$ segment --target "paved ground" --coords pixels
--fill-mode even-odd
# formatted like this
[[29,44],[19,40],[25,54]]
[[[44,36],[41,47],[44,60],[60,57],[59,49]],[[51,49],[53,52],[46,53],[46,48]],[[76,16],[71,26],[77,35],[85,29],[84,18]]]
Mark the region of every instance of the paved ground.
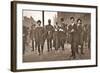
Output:
[[[47,51],[47,47],[45,42],[45,44],[44,50],[43,55],[42,53],[39,57],[37,50],[33,51],[30,51],[33,49],[31,48],[26,49],[25,54],[23,56],[23,62],[33,62],[46,61],[54,61],[61,60],[59,61],[64,60],[75,60],[86,59],[90,59],[90,53],[89,49],[85,48],[84,49],[84,54],[83,55],[81,54],[77,55],[76,59],[72,59],[74,58],[70,57],[71,53],[70,44],[67,44],[66,42],[65,46],[65,50],[63,52],[61,48],[57,51],[54,50],[54,47],[52,51],[48,52]],[[79,50],[80,52],[80,49]]]

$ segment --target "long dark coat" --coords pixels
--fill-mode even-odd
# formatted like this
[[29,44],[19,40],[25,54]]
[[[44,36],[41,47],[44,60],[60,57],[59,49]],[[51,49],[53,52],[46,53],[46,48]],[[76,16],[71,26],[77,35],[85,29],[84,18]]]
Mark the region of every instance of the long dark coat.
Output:
[[83,43],[83,31],[82,24],[78,25],[80,26],[77,25],[77,30],[76,35],[77,33],[77,37],[76,40],[77,38],[77,43],[80,45],[84,44]]
[[53,39],[53,37],[54,27],[52,25],[48,25],[45,27],[46,33],[46,38],[49,39]]
[[43,27],[36,27],[35,30],[34,34],[36,35],[34,35],[35,41],[38,45],[41,45],[43,42]]
[[[73,26],[71,25],[68,26],[68,35],[69,33],[68,38],[68,42],[71,44],[75,42],[76,44],[77,40],[77,25],[75,23]],[[73,31],[72,32],[72,30],[73,30]]]

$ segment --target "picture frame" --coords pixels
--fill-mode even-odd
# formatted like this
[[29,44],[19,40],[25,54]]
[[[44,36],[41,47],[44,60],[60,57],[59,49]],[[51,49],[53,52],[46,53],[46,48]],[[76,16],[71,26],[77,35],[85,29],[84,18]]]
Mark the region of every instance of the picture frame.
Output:
[[[49,3],[36,2],[18,1],[12,1],[11,4],[11,71],[15,72],[26,71],[48,70],[57,69],[65,69],[74,68],[93,67],[97,67],[98,63],[98,59],[97,52],[98,54],[97,44],[98,36],[97,38],[98,32],[97,30],[98,24],[97,25],[98,19],[98,8],[97,6],[81,5],[67,4]],[[41,50],[39,53],[39,47],[38,48],[35,52],[33,51],[31,51],[33,47],[32,42],[34,41],[30,40],[29,42],[28,35],[26,36],[25,36],[25,35],[27,31],[31,33],[30,30],[34,27],[30,28],[35,24],[36,28],[37,27],[40,25],[37,23],[41,23],[41,27],[45,28],[49,23],[53,25],[55,28],[53,32],[57,31],[55,30],[56,28],[54,24],[58,24],[59,28],[59,30],[58,35],[57,35],[53,33],[53,38],[51,42],[53,46],[55,43],[54,44],[54,40],[55,36],[59,36],[61,37],[57,37],[56,42],[57,40],[59,41],[56,46],[57,46],[57,48],[53,47],[50,52],[46,52],[50,50],[48,48],[47,50],[48,42],[47,42],[48,40],[46,35],[45,39],[46,37],[44,44],[45,42],[47,43],[43,45],[46,47],[42,55]],[[69,31],[65,31],[67,32],[65,33],[67,36],[60,34],[60,29],[62,26],[60,28],[61,21],[63,21],[68,25],[66,29],[70,29],[68,27],[71,22],[71,19],[73,22],[73,18],[75,20],[75,24],[78,24],[78,19],[80,22],[82,21],[83,26],[87,25],[89,30],[91,30],[86,34],[84,34],[87,36],[82,35],[83,36],[88,38],[88,40],[86,40],[86,43],[89,42],[88,44],[90,48],[91,49],[84,49],[84,53],[86,54],[79,54],[78,53],[72,57],[70,55],[72,50],[73,51],[75,51],[71,54],[76,53],[74,48],[74,50],[71,48],[73,44],[74,40],[73,42],[72,39],[76,39],[78,37],[77,41],[80,37],[77,36],[76,38],[72,36],[69,37]],[[62,35],[66,37],[63,41],[66,39],[67,39],[67,44],[64,44],[64,51],[62,51],[63,49],[61,49],[62,46],[60,42],[63,38],[61,40]],[[42,28],[39,32],[40,36],[40,40],[39,40],[39,36],[37,40],[36,40],[37,36],[35,38],[35,45],[36,45],[36,41],[38,41],[37,45],[40,44],[42,36]],[[48,26],[47,29],[44,31],[47,31],[47,33],[52,30],[51,26],[49,31],[49,27]],[[76,25],[76,29],[72,28],[71,31],[72,32],[78,29]],[[79,46],[76,48],[79,48],[83,45],[76,44],[76,42],[74,43]],[[24,30],[24,26],[27,27],[29,27]],[[61,45],[59,50],[58,48],[59,45]],[[84,27],[83,27],[79,30],[81,31]],[[35,34],[36,35],[39,29],[38,29]],[[27,37],[25,38],[25,41],[23,36]],[[80,48],[79,53],[81,52],[81,49]],[[34,24],[33,22],[31,23],[34,19]],[[90,34],[90,36],[88,36],[86,35]],[[30,44],[31,42],[31,46],[30,48]],[[70,37],[71,37],[73,38],[70,39]],[[26,41],[27,38],[28,40],[28,41]],[[86,28],[85,30],[87,31]],[[63,31],[62,29],[61,32]],[[90,43],[89,41],[90,38]],[[83,39],[82,41],[84,42]],[[26,48],[28,49],[23,49]],[[55,50],[57,49],[58,51]],[[71,42],[69,41],[71,40]],[[66,43],[66,41],[64,42]],[[25,43],[27,42],[29,43]],[[26,45],[28,44],[28,46]],[[29,36],[30,38],[30,35]],[[70,42],[70,45],[69,43]]]

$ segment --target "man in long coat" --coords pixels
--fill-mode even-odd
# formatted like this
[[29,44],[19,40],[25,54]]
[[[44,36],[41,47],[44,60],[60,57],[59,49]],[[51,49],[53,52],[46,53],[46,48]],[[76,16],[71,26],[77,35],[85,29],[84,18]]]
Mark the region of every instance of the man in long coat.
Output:
[[77,26],[74,21],[75,21],[74,17],[70,17],[71,23],[68,27],[69,37],[70,40],[69,41],[71,45],[71,53],[72,53],[71,57],[75,58],[76,56],[77,43]]
[[65,31],[66,28],[65,27],[64,18],[61,18],[60,20],[61,22],[59,26],[59,35],[60,39],[59,37],[60,41],[59,44],[60,42],[60,48],[61,46],[62,50],[64,50],[64,46],[66,39],[66,29]]
[[53,39],[53,47],[54,47],[56,51],[60,48],[60,41],[59,32],[58,23],[56,22],[55,26],[54,24],[54,28]]
[[39,19],[37,22],[37,27],[35,29],[35,43],[37,46],[39,55],[41,54],[41,50],[43,53],[43,44],[44,46],[43,41],[43,27],[41,27],[41,21]]
[[51,49],[52,51],[52,44],[53,36],[54,28],[51,24],[51,20],[49,19],[48,21],[48,25],[46,27],[46,31],[47,43],[48,53]]
[[[77,39],[76,37],[77,41],[77,54],[78,52],[78,48],[80,48],[81,52],[82,55],[83,53],[83,43],[84,45],[83,37],[83,33],[82,20],[81,19],[77,19]],[[86,35],[87,35],[87,34],[86,33]]]

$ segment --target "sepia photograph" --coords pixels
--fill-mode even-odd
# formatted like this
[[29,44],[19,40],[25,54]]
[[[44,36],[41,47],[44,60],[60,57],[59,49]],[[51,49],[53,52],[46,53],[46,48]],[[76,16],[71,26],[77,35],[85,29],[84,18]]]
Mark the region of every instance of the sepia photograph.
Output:
[[42,70],[61,69],[73,68],[92,67],[96,67],[97,65],[97,6],[80,5],[62,4],[52,3],[26,2],[12,1],[11,6],[11,52],[11,70],[15,72],[20,71],[29,71]]
[[91,28],[90,30],[91,24],[91,17],[90,13],[80,13],[68,12],[64,12],[46,11],[41,11],[27,10],[23,10],[23,44],[23,62],[30,62],[47,61],[51,61],[70,60],[91,59],[91,49],[90,45],[91,37]]

